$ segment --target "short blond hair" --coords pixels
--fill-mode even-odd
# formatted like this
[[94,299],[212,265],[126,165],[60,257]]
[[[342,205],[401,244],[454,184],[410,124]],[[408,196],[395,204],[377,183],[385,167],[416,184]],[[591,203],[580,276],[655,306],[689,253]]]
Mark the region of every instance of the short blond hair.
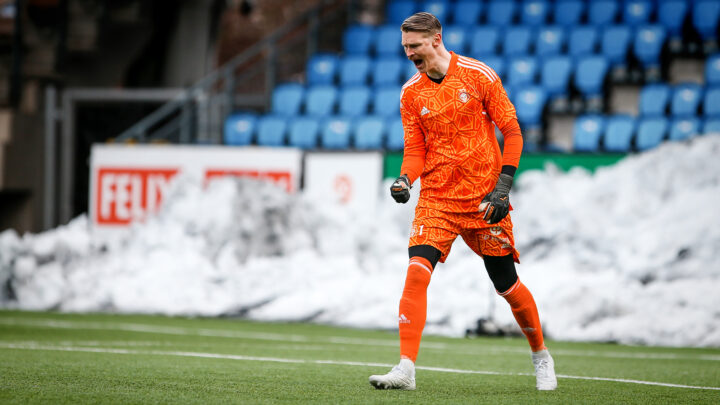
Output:
[[419,32],[433,35],[442,31],[442,26],[439,20],[433,14],[426,12],[418,12],[404,20],[401,26],[401,30],[404,32]]

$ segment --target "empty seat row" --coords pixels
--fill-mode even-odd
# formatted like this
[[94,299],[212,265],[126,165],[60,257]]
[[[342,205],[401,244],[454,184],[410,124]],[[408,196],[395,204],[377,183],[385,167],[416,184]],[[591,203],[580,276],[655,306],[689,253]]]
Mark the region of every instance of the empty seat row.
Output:
[[307,63],[306,72],[306,78],[309,85],[325,84],[356,85],[362,85],[371,84],[376,86],[395,85],[402,84],[418,71],[413,64],[404,57],[394,56],[388,56],[373,58],[366,55],[352,55],[342,57],[336,54],[328,53],[321,53],[312,56]]
[[669,113],[672,117],[685,117],[694,116],[700,113],[706,117],[720,117],[720,86],[705,89],[702,85],[695,83],[682,83],[677,85],[657,84],[645,86],[640,90],[639,105],[639,114],[646,117],[657,116],[664,116]]
[[577,118],[573,128],[573,149],[577,152],[618,152],[643,151],[655,147],[665,140],[676,141],[685,140],[703,134],[720,134],[720,118],[709,118],[703,121],[697,117],[688,117],[671,119],[664,117],[642,117],[637,119],[629,115],[615,115],[611,116],[593,115],[585,115]]
[[322,148],[327,149],[378,149],[401,150],[404,142],[402,124],[399,117],[391,118],[374,115],[370,115],[357,118],[342,116],[334,116],[322,118],[304,116],[291,118],[277,115],[258,116],[249,112],[239,112],[228,117],[225,124],[224,133],[225,144],[230,145],[242,146],[255,144],[261,146],[291,146],[306,149]]
[[303,115],[320,116],[332,115],[338,113],[344,115],[356,116],[371,113],[379,115],[399,115],[400,92],[401,86],[393,86],[373,88],[361,85],[353,86],[338,87],[331,85],[319,85],[306,87],[297,83],[286,83],[274,87],[272,98],[272,114],[291,116]]

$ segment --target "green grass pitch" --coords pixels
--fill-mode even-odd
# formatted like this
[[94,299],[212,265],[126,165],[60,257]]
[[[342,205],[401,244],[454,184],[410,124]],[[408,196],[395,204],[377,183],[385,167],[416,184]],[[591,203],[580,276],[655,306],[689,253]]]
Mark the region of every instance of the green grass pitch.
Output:
[[560,387],[554,392],[536,392],[527,342],[519,338],[487,338],[459,339],[425,336],[417,365],[417,391],[377,391],[368,384],[368,375],[387,372],[398,359],[397,336],[393,332],[360,330],[296,323],[261,323],[230,319],[214,319],[153,316],[0,311],[0,404],[159,403],[198,404],[217,403],[407,403],[456,404],[633,403],[669,404],[690,403],[720,404],[720,349],[638,347],[606,344],[547,342],[555,359]]

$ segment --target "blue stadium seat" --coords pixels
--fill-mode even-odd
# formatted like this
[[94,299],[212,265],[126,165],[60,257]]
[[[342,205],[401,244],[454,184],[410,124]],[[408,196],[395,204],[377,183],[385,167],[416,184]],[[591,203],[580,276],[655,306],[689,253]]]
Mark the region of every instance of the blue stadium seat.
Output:
[[702,98],[702,88],[700,85],[693,83],[683,83],[675,86],[672,96],[670,108],[671,115],[675,117],[684,117],[697,115]]
[[561,54],[563,51],[565,40],[565,32],[562,26],[554,25],[556,26],[545,26],[540,29],[536,37],[535,48],[535,55],[542,57]]
[[302,116],[295,119],[290,123],[288,139],[288,146],[299,147],[297,148],[308,149],[316,148],[318,140],[319,123],[316,118],[306,116]]
[[494,70],[497,75],[503,80],[505,80],[506,74],[506,66],[505,59],[500,56],[495,55],[491,55],[478,59],[487,65]]
[[384,25],[377,28],[376,31],[374,49],[377,56],[400,56],[402,51],[401,38],[401,31],[397,25]]
[[600,26],[605,26],[614,24],[619,10],[619,1],[613,0],[594,0],[589,2],[588,17],[588,22],[593,25]]
[[698,1],[693,4],[692,17],[692,23],[703,41],[713,40],[716,41],[717,39],[718,20],[720,19],[720,1],[714,0],[706,0],[704,1]]
[[653,118],[646,118],[641,120],[638,125],[635,144],[637,150],[642,151],[653,148],[659,145],[666,137],[669,125],[668,120],[664,117],[655,117]]
[[705,84],[712,86],[720,85],[720,53],[709,56],[705,63]]
[[674,141],[680,141],[688,139],[697,135],[700,133],[700,120],[695,117],[688,117],[684,118],[677,118],[672,121],[669,133],[669,140]]
[[649,23],[650,17],[654,10],[654,3],[649,0],[625,0],[623,5],[622,16],[623,23],[633,26],[641,24]]
[[422,2],[419,11],[425,11],[430,13],[436,16],[443,26],[448,22],[448,18],[450,14],[451,5],[448,0],[426,0]]
[[390,56],[378,58],[373,65],[371,76],[373,85],[377,86],[394,85],[398,85],[404,72],[403,69],[407,60],[404,60],[398,57]]
[[522,56],[530,54],[530,47],[533,36],[531,29],[525,26],[513,26],[505,30],[503,36],[502,49],[503,47],[503,56],[511,58],[517,56]]
[[548,15],[550,10],[550,5],[548,0],[525,0],[521,5],[520,18],[520,22],[525,25],[538,26],[546,24]]
[[405,80],[402,80],[403,84],[415,75],[418,71],[414,64],[411,62],[407,61],[404,66],[403,79]]
[[371,66],[371,59],[366,55],[345,56],[340,62],[339,71],[339,81],[341,86],[360,85],[364,85],[367,81]]
[[369,55],[371,47],[374,42],[375,32],[375,28],[370,25],[357,24],[349,27],[343,32],[343,50],[345,55]]
[[624,25],[607,26],[602,32],[601,45],[601,53],[606,56],[611,66],[626,65],[627,63],[627,56],[631,41],[631,27]]
[[336,54],[324,53],[320,53],[312,56],[308,61],[306,70],[307,78],[307,82],[309,85],[330,84],[334,84],[339,62]]
[[338,92],[336,87],[328,85],[319,85],[308,88],[305,104],[305,110],[306,114],[314,116],[325,116],[333,114],[337,99],[337,94]]
[[631,151],[631,146],[636,127],[636,122],[633,116],[621,114],[619,115],[613,115],[606,120],[606,127],[603,139],[603,147],[606,152],[620,152],[622,153]]
[[687,17],[688,11],[688,3],[684,0],[664,0],[659,2],[658,7],[658,23],[666,28],[670,42],[670,48],[671,52],[679,53],[682,49],[683,27]]
[[577,152],[598,152],[600,149],[600,140],[604,130],[605,124],[604,118],[599,115],[583,115],[576,119],[573,126],[573,150]]
[[343,116],[354,117],[364,115],[367,113],[370,101],[371,93],[370,89],[366,86],[352,86],[340,89],[339,106],[339,114]]
[[547,100],[547,93],[541,86],[524,86],[519,88],[514,97],[513,102],[516,108],[517,117],[524,131],[540,130],[543,122],[543,115],[545,104]]
[[388,125],[388,132],[386,142],[386,149],[393,151],[398,151],[404,149],[404,131],[402,125],[402,121],[400,117],[394,117],[389,120]]
[[715,118],[720,118],[720,87],[714,87],[708,89],[705,93],[703,104],[703,113],[704,117]]
[[585,11],[585,2],[582,0],[556,0],[555,5],[553,8],[553,20],[555,24],[561,25],[567,27],[575,26],[580,24],[583,18]]
[[400,25],[406,18],[418,11],[418,5],[416,1],[412,0],[390,0],[386,7],[386,22],[390,24]]
[[478,24],[482,15],[485,3],[475,0],[458,0],[451,11],[453,18],[452,17],[453,24],[467,26],[473,26]]
[[575,26],[570,29],[568,41],[568,54],[575,58],[588,55],[595,53],[598,46],[599,34],[597,28],[592,26]]
[[465,54],[466,49],[469,36],[468,33],[468,29],[462,26],[456,25],[450,25],[452,26],[443,27],[443,40],[444,44],[448,50],[461,54]]
[[252,144],[253,140],[253,136],[257,125],[257,114],[250,112],[236,112],[227,117],[224,124],[224,143],[228,145],[240,146]]
[[671,94],[671,88],[665,84],[653,84],[642,87],[639,98],[639,113],[641,116],[648,117],[664,116],[667,112]]
[[470,56],[479,59],[488,55],[494,55],[498,53],[499,35],[499,31],[497,27],[491,26],[481,26],[472,31],[472,34],[470,40]]
[[322,147],[328,149],[348,149],[350,146],[350,138],[352,123],[351,119],[347,117],[332,117],[325,120],[322,124],[320,132],[320,142]]
[[660,59],[666,38],[666,30],[660,25],[655,24],[651,25],[643,25],[639,27],[636,33],[633,48],[633,53],[641,65],[644,70],[645,82],[655,82],[661,80],[661,71]]
[[383,87],[377,88],[373,97],[373,111],[375,115],[384,116],[392,116],[399,115],[400,97],[401,86],[390,86],[388,87]]
[[716,134],[720,135],[720,118],[710,118],[706,120],[705,119],[702,130],[702,134]]
[[538,72],[538,65],[537,61],[534,57],[527,56],[517,57],[510,60],[508,70],[508,86],[516,86],[530,84],[534,83]]
[[303,99],[305,94],[305,90],[303,86],[297,83],[287,83],[278,85],[273,89],[272,100],[272,113],[277,114],[291,116],[299,114]]
[[287,128],[287,118],[282,116],[274,115],[267,115],[259,118],[258,122],[257,139],[257,144],[261,146],[285,146],[285,136]]
[[487,7],[487,13],[486,17],[488,25],[503,27],[512,25],[517,11],[517,3],[513,0],[490,0]]
[[595,105],[599,102],[602,103],[605,80],[608,72],[609,66],[608,61],[602,56],[589,56],[580,59],[575,70],[574,82],[575,86],[579,91],[585,100],[592,105],[591,109],[596,110],[601,108],[601,105]]
[[567,100],[569,92],[569,86],[572,69],[572,61],[570,57],[566,56],[555,56],[544,60],[541,71],[541,85],[547,92],[550,100],[561,98]]
[[354,144],[356,149],[381,149],[383,146],[386,118],[379,116],[366,116],[356,120],[353,132]]

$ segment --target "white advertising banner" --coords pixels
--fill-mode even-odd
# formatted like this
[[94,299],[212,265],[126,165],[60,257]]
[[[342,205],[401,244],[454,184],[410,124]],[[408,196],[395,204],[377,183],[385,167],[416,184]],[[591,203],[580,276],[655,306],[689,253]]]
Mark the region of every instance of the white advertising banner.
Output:
[[302,159],[302,151],[292,148],[275,148],[178,145],[124,145],[96,144],[91,149],[89,210],[92,224],[98,227],[122,227],[142,218],[159,207],[173,177],[180,173],[192,174],[206,180],[225,175],[248,176],[268,179],[281,185],[289,192],[295,192],[299,187]]
[[304,192],[316,198],[331,199],[352,209],[374,209],[378,201],[379,189],[382,179],[383,155],[378,152],[350,153],[307,153],[305,157],[304,184]]

